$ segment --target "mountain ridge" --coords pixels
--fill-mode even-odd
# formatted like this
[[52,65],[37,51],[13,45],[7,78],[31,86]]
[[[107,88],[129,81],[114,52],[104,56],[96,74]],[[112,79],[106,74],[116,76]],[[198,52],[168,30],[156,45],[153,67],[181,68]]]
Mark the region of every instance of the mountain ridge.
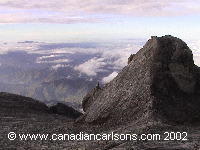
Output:
[[6,114],[7,111],[8,115],[10,113],[14,115],[16,114],[14,113],[22,113],[20,114],[27,113],[34,113],[38,114],[40,113],[53,114],[57,114],[65,116],[71,118],[75,119],[82,115],[83,114],[74,109],[73,108],[61,103],[59,103],[55,105],[49,107],[45,104],[44,103],[34,99],[27,97],[9,93],[1,92],[0,93],[0,104],[1,112]]
[[157,37],[153,36],[145,45],[142,49],[129,59],[129,64],[120,72],[116,78],[106,85],[98,92],[95,90],[88,96],[87,94],[87,100],[90,105],[82,109],[86,110],[83,119],[85,123],[106,123],[110,125],[115,125],[122,124],[133,121],[135,122],[139,121],[142,122],[159,120],[178,123],[185,122],[192,122],[200,119],[200,109],[197,107],[200,106],[199,79],[199,68],[194,63],[192,53],[186,43],[179,39],[169,35],[161,37]]

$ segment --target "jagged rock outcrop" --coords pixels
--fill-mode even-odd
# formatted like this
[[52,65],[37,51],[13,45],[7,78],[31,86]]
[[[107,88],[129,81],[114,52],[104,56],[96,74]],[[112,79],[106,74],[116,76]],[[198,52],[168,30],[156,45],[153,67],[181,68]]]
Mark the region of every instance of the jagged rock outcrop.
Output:
[[133,59],[133,58],[135,54],[131,54],[129,58],[128,59],[128,64],[130,64]]
[[156,120],[180,123],[187,122],[200,121],[200,84],[199,80],[200,74],[199,68],[194,64],[192,52],[184,41],[168,35],[163,37],[152,37],[139,52],[129,58],[129,64],[119,73],[117,77],[100,90],[92,90],[84,99],[83,104],[83,108],[86,112],[83,118],[84,121],[88,123],[103,123],[105,122],[112,125],[123,124],[132,121],[139,122],[156,121]]
[[57,103],[55,106],[51,106],[50,109],[51,112],[56,114],[63,115],[67,117],[75,119],[81,116],[83,114],[79,112],[73,108],[61,103]]

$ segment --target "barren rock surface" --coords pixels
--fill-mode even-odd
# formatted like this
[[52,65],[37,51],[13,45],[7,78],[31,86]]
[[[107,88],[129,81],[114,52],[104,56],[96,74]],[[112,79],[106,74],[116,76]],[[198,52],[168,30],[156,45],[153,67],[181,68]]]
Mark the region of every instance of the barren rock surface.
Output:
[[[114,80],[102,87],[97,87],[87,94],[83,101],[84,116],[60,104],[49,108],[44,104],[30,98],[20,96],[6,93],[0,93],[0,149],[31,149],[36,150],[45,149],[50,149],[55,150],[60,149],[95,150],[93,149],[104,150],[169,150],[200,150],[200,71],[199,67],[194,65],[192,53],[186,44],[180,39],[170,36],[152,37],[138,53],[130,57],[127,65],[118,75]],[[118,140],[114,141],[53,141],[49,140],[25,141],[20,141],[19,138],[13,141],[8,140],[8,132],[14,132],[18,134],[28,133],[33,134],[74,134],[82,132],[96,134],[110,133],[127,134],[125,133],[136,134],[158,134],[162,135],[166,132],[187,132],[187,141],[177,140],[171,140],[167,141],[163,140],[155,141],[157,140],[145,141],[140,140],[132,141],[122,141]],[[75,120],[79,115],[82,116]]]
[[105,122],[111,125],[116,125],[134,121],[141,121],[139,122],[157,120],[181,123],[200,121],[200,87],[199,76],[200,72],[198,67],[194,65],[193,56],[191,51],[185,42],[177,38],[170,36],[165,36],[163,37],[152,37],[138,53],[131,57],[131,61],[129,63],[118,75],[115,79],[103,87],[99,93],[91,94],[90,98],[87,97],[88,101],[92,101],[89,107],[87,106],[86,112],[84,116],[87,123]]

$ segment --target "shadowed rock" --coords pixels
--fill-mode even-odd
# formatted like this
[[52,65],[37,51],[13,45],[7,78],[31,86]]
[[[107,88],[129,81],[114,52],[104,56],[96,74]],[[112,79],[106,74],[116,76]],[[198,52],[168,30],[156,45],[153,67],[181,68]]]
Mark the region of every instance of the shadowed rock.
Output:
[[180,123],[187,122],[194,122],[200,120],[200,81],[199,83],[200,72],[198,67],[194,65],[193,56],[191,51],[185,42],[177,38],[170,36],[166,36],[162,37],[152,37],[139,52],[129,58],[129,64],[119,73],[117,77],[100,90],[93,89],[83,100],[83,107],[86,112],[84,116],[84,121],[88,123],[101,123],[105,122],[111,125],[123,124],[134,121],[135,122],[140,122],[144,123],[150,121],[156,121],[156,120]]
[[87,111],[88,107],[96,100],[94,99],[92,99],[98,96],[100,94],[101,90],[99,83],[98,83],[96,87],[89,92],[83,99],[82,103],[83,111]]
[[50,109],[51,112],[56,114],[63,115],[67,117],[75,119],[81,116],[83,114],[79,112],[73,108],[68,106],[61,103],[57,103],[55,106],[51,106]]
[[43,103],[28,97],[21,96],[14,94],[7,93],[1,92],[0,95],[0,110],[1,112],[5,112],[6,114],[10,113],[14,113],[18,112],[26,114],[29,113],[40,113],[42,112],[47,113],[49,112],[49,108]]
[[131,54],[129,58],[128,59],[128,64],[130,64],[133,59],[133,58],[135,54]]
[[28,97],[20,96],[15,94],[5,93],[1,92],[3,93],[0,93],[0,113],[3,113],[7,115],[12,114],[19,114],[23,115],[32,114],[40,114],[45,113],[52,114],[57,114],[65,116],[65,117],[75,119],[81,116],[83,114],[81,113],[69,106],[59,103],[58,104],[54,106],[48,107],[43,103]]

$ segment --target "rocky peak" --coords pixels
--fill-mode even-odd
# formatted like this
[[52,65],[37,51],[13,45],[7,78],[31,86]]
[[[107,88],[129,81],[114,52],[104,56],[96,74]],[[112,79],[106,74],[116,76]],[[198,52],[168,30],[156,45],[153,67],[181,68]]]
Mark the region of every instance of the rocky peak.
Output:
[[119,73],[117,77],[101,89],[94,89],[89,93],[86,96],[83,100],[83,107],[85,112],[84,121],[90,123],[107,123],[113,125],[131,122],[139,122],[156,120],[178,122],[191,122],[200,120],[200,99],[199,68],[194,65],[192,52],[184,41],[172,36],[169,35],[161,37],[152,37],[147,42],[142,49],[138,51],[135,55],[131,55],[128,61],[128,65]]

